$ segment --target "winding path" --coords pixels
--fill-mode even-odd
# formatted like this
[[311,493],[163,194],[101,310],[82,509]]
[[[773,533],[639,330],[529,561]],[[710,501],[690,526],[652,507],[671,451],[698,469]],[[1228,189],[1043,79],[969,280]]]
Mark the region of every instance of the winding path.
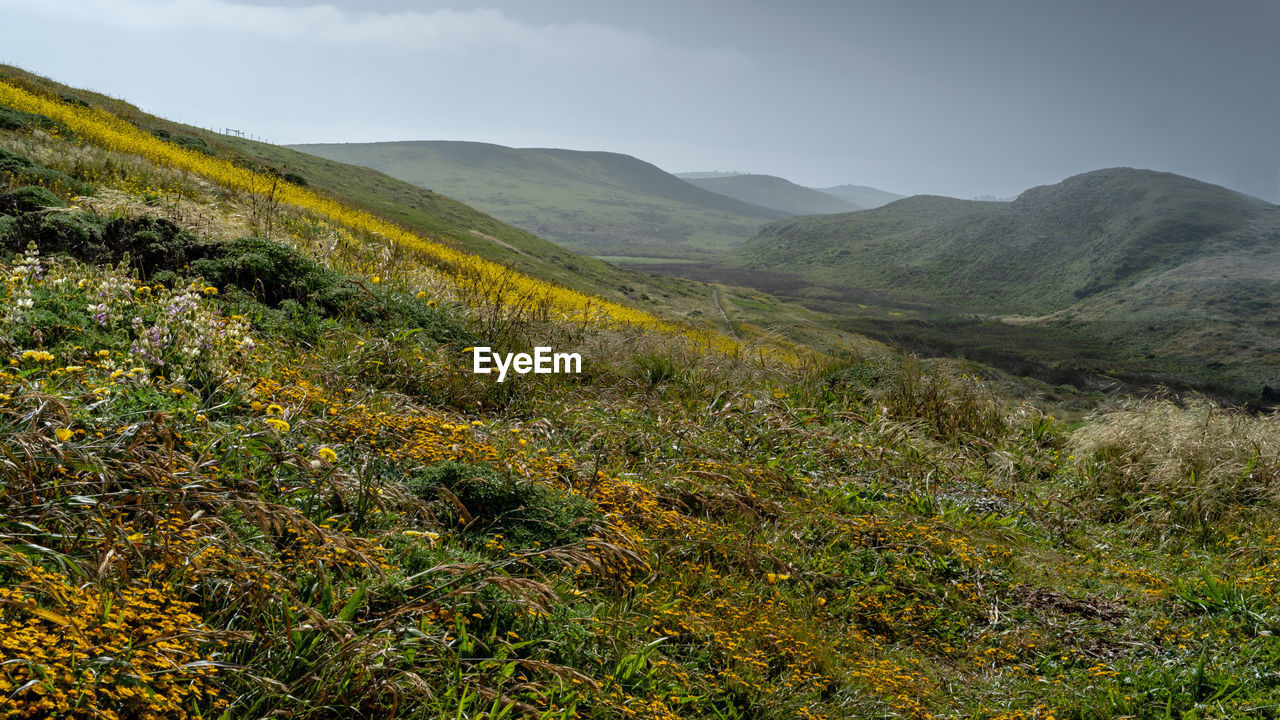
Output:
[[741,340],[727,314],[720,302],[717,288],[712,287],[712,296],[714,304],[724,320],[732,337],[735,339]]

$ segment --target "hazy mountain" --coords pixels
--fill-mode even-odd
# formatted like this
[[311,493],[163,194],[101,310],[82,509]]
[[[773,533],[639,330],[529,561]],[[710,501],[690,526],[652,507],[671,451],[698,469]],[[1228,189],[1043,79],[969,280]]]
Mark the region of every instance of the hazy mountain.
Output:
[[732,177],[749,174],[744,172],[728,171],[704,171],[702,172],[696,172],[674,173],[676,177],[687,180],[696,179],[704,179]]
[[755,174],[742,174],[729,176],[706,178],[684,177],[688,182],[713,192],[753,204],[774,209],[792,215],[828,214],[855,211],[868,207],[846,201],[830,194],[804,187],[779,177]]
[[592,255],[671,258],[704,258],[735,248],[767,221],[784,216],[784,212],[756,206],[697,187],[639,159],[624,154],[553,149],[520,149],[475,142],[424,141],[408,142],[298,145],[293,148],[334,160],[373,168],[405,181],[458,199],[502,220],[556,242],[574,251]]
[[903,198],[904,196],[891,193],[872,187],[856,185],[841,185],[827,188],[819,188],[821,192],[834,196],[862,208],[875,208]]
[[[828,288],[826,299],[845,298],[841,311],[856,315],[871,303],[851,304],[855,294],[915,308],[914,317],[927,322],[969,314],[1111,344],[1111,350],[1099,349],[1098,358],[1131,357],[1168,367],[1169,372],[1219,376],[1223,383],[1241,385],[1280,371],[1280,343],[1275,312],[1280,308],[1280,207],[1228,189],[1169,173],[1119,168],[1081,174],[1054,185],[1029,189],[1012,202],[985,202],[919,195],[866,211],[830,216],[788,218],[766,226],[739,251],[744,268],[795,274],[815,288]],[[984,329],[951,330],[945,341],[960,346],[976,341]],[[1017,338],[1003,338],[1004,351],[1019,352]],[[880,330],[903,333],[905,325],[885,323]],[[1059,334],[1065,347],[1076,341]]]

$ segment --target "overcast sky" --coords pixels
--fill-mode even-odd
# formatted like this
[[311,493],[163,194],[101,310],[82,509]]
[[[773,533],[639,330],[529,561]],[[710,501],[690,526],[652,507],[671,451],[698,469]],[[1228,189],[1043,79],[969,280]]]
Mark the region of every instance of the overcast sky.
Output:
[[1173,171],[1280,201],[1280,3],[1273,0],[794,0],[487,0],[370,0],[0,0],[0,61],[128,100],[153,113],[205,127],[234,127],[278,143],[435,139],[487,141],[512,146],[608,150],[635,155],[670,171],[731,170],[776,174],[806,185],[867,184],[898,193],[1004,197],[1090,169],[1127,166]]

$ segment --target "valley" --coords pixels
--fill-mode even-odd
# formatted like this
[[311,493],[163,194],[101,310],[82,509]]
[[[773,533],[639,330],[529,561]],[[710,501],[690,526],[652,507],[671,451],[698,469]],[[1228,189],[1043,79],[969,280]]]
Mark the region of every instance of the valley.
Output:
[[[0,587],[0,716],[9,720],[368,718],[395,720],[839,720],[1077,720],[1280,717],[1280,414],[1242,399],[1276,369],[1280,207],[1188,177],[1123,168],[1084,173],[1000,203],[890,194],[847,185],[842,200],[773,176],[731,174],[696,180],[739,196],[719,195],[627,155],[424,142],[286,147],[170,121],[121,99],[2,64],[0,71]],[[870,209],[794,215],[861,201]]]

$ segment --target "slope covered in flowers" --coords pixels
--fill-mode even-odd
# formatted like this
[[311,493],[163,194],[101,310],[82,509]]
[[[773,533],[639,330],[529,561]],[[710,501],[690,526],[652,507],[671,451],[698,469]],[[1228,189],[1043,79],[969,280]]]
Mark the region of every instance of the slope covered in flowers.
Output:
[[[644,312],[531,278],[491,261],[419,235],[329,197],[192,149],[162,140],[98,108],[84,107],[29,91],[12,83],[0,81],[0,103],[17,111],[46,117],[93,144],[115,151],[136,155],[155,165],[190,172],[229,189],[260,195],[269,193],[271,202],[308,210],[351,230],[381,237],[411,251],[420,253],[431,263],[460,279],[465,278],[469,288],[485,293],[492,301],[548,303],[561,317],[587,323],[612,321],[680,334],[689,332]],[[720,351],[733,351],[733,343],[725,338],[708,334],[699,341]]]
[[[252,194],[228,195],[151,160],[97,147],[88,134],[26,106],[24,126],[0,135],[0,274],[0,437],[0,717],[738,718],[953,717],[959,718],[1276,717],[1280,659],[1275,482],[1280,476],[1276,420],[1191,402],[1137,401],[1068,423],[994,391],[981,368],[877,354],[802,364],[702,351],[672,332],[465,298],[450,275],[366,273],[377,239],[315,210],[275,215],[280,241],[237,237],[256,213]],[[502,384],[467,371],[467,346],[526,347],[536,341],[580,346],[588,357],[582,375],[515,377]]]

